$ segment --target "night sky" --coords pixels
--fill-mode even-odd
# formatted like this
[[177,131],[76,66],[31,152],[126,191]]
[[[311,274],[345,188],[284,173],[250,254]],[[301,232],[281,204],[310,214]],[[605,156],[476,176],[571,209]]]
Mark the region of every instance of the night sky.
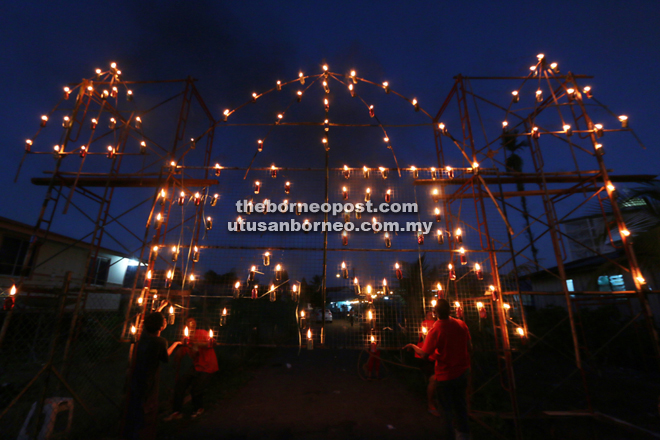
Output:
[[[92,76],[94,69],[117,61],[127,80],[197,78],[197,86],[217,119],[225,108],[240,106],[253,91],[271,88],[277,79],[293,80],[300,70],[316,75],[327,62],[332,71],[343,73],[355,68],[359,75],[377,82],[388,81],[396,91],[419,100],[425,110],[435,115],[451,87],[453,75],[526,75],[538,52],[559,63],[563,71],[596,76],[589,82],[599,100],[609,106],[615,114],[628,114],[631,126],[647,146],[645,151],[629,138],[620,145],[609,141],[607,163],[617,174],[636,173],[656,174],[659,155],[656,145],[658,82],[653,80],[660,53],[660,3],[648,1],[520,2],[322,2],[129,2],[40,2],[6,1],[0,19],[2,37],[0,72],[3,80],[1,130],[3,137],[1,169],[0,215],[31,224],[36,221],[45,189],[29,184],[29,178],[42,175],[43,162],[27,160],[17,184],[12,182],[27,139],[38,129],[39,117],[59,101],[63,85]],[[431,136],[398,147],[405,165],[423,149],[425,158],[434,159]],[[224,153],[213,156],[238,166],[246,166],[252,154]],[[310,163],[322,166],[320,153]],[[330,165],[341,166],[341,159]]]

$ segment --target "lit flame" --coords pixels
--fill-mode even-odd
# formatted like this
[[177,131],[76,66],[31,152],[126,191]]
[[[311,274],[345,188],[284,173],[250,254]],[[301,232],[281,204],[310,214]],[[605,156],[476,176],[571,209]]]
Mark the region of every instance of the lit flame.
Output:
[[143,302],[143,298],[141,297],[139,297],[137,301],[140,306]]
[[516,329],[517,333],[521,336],[524,336],[525,333],[523,328],[519,327]]
[[459,252],[460,254],[464,254],[465,252],[465,250],[462,246],[460,249],[459,247]]
[[277,271],[281,271],[281,266],[282,265],[278,264],[275,269]]
[[490,285],[489,288],[490,291],[493,292],[495,291],[495,287],[494,285]]
[[195,277],[194,274],[191,274],[190,277],[190,281],[193,282],[195,281]]
[[371,294],[372,293],[372,289],[371,285],[367,285],[367,294]]
[[426,335],[428,333],[428,329],[424,326],[423,325],[421,329],[423,334]]
[[135,335],[137,330],[135,326],[133,324],[131,327],[131,332],[134,336]]
[[223,308],[222,315],[225,316],[227,315],[227,309],[225,308]]
[[17,290],[15,285],[12,285],[12,286],[10,290],[10,295],[12,296],[16,294]]
[[477,302],[477,307],[478,309],[482,309],[483,307],[483,303],[481,302]]
[[386,288],[387,284],[387,281],[384,277],[383,282],[383,286],[385,286]]
[[297,292],[298,288],[298,286],[294,284],[292,287],[292,290],[294,293]]
[[300,318],[304,318],[305,316],[305,311],[303,310],[301,310],[300,316],[302,317]]
[[437,283],[437,287],[436,285],[438,291],[442,291],[442,287],[440,283]]
[[371,310],[369,310],[368,313],[368,319],[371,320],[373,319],[373,315]]
[[372,335],[371,334],[370,340],[373,345],[375,342],[375,337]]
[[433,195],[437,195],[438,193],[438,189],[434,189],[432,192]]
[[173,314],[175,313],[174,310],[173,306],[170,306],[169,310],[169,314]]
[[475,271],[479,271],[481,268],[481,266],[477,263],[475,263]]
[[508,303],[504,303],[503,306],[504,309],[508,310],[510,309],[510,305]]
[[170,270],[168,270],[167,274],[167,278],[170,279],[172,278],[172,271]]
[[184,330],[184,335],[185,337],[189,337],[189,330],[187,325]]
[[311,329],[308,329],[307,334],[307,339],[310,340],[312,339],[312,334]]
[[629,231],[626,229],[622,230],[621,233],[625,236],[630,236],[630,231]]
[[450,262],[448,265],[448,269],[451,270],[452,270],[453,266]]
[[209,337],[211,340],[214,336],[213,330],[211,328],[209,331]]
[[354,284],[357,285],[358,285],[358,279],[356,276],[354,279]]
[[644,284],[645,283],[645,279],[641,276],[637,276],[639,277],[636,277],[637,281],[641,284]]
[[151,280],[152,276],[152,271],[150,270],[148,271],[146,276],[148,280]]
[[454,304],[456,308],[460,308],[461,306],[459,302],[457,300]]
[[240,287],[240,283],[241,282],[237,281],[234,286],[236,288],[234,289],[239,289]]
[[438,215],[440,214],[440,209],[436,207],[435,210],[435,214]]
[[397,269],[397,271],[400,267],[398,262],[396,263],[395,264],[395,269]]
[[346,268],[346,266],[345,262],[342,262],[341,264],[341,268],[344,269]]

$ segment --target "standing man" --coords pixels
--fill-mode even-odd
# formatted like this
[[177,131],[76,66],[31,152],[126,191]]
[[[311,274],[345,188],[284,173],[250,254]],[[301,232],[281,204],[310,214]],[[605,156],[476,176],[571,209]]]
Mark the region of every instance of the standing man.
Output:
[[[424,359],[435,353],[436,358],[435,369],[436,388],[441,411],[444,415],[444,422],[445,438],[450,439],[456,438],[460,440],[469,438],[469,422],[467,408],[467,395],[468,371],[470,366],[471,340],[467,325],[461,320],[450,318],[450,304],[444,299],[439,299],[435,308],[435,314],[438,319],[426,337],[422,348],[412,344],[408,344],[403,348],[411,348]],[[455,425],[455,433],[453,432],[451,424],[453,418]]]
[[209,332],[205,330],[197,329],[195,318],[188,318],[185,323],[189,330],[190,338],[189,344],[185,348],[183,354],[187,354],[192,358],[193,364],[193,368],[183,374],[179,375],[175,384],[173,407],[173,413],[164,420],[168,421],[182,418],[182,413],[184,398],[189,388],[191,394],[193,409],[192,417],[195,418],[204,412],[203,399],[204,392],[210,380],[212,374],[219,370],[216,354],[214,348],[209,345]]

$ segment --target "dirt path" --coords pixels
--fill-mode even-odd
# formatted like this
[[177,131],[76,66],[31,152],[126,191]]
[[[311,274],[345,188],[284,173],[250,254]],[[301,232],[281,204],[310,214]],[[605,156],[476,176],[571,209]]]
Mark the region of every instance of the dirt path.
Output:
[[298,357],[297,350],[283,350],[257,372],[254,378],[234,397],[220,402],[197,420],[179,422],[171,427],[177,431],[166,436],[170,439],[327,439],[372,438],[384,439],[405,438],[424,439],[437,438],[439,434],[439,420],[427,413],[423,396],[417,395],[398,381],[394,376],[385,374],[384,380],[364,381],[357,376],[357,363],[359,352],[346,350],[326,350],[316,349],[312,351],[303,350]]

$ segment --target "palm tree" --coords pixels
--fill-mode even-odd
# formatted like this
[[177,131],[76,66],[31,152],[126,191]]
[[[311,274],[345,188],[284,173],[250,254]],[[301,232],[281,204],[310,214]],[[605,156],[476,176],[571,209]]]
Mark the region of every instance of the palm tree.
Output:
[[[529,145],[525,142],[517,142],[518,130],[505,130],[501,138],[501,144],[510,154],[505,161],[505,165],[508,171],[513,171],[518,173],[522,173],[524,161],[516,152]],[[534,242],[534,236],[530,224],[526,197],[521,195],[522,214],[526,224],[526,234],[529,241],[534,262],[538,268],[538,261],[537,257],[538,251]],[[518,181],[516,185],[518,191],[524,191],[524,182]]]

